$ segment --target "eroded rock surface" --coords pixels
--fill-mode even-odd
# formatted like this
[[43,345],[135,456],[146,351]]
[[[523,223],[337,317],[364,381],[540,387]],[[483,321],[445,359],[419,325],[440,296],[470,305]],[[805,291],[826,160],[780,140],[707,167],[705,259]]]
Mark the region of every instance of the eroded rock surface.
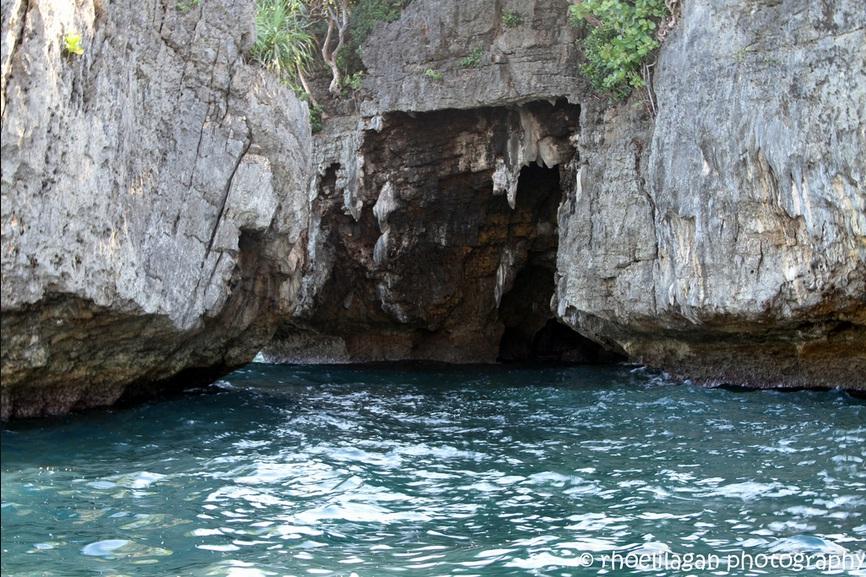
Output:
[[[29,2],[20,0],[3,3],[2,50],[2,417],[61,413],[74,408],[104,405],[185,371],[184,381],[207,378],[250,360],[271,333],[276,315],[291,315],[304,254],[302,242],[307,220],[306,183],[311,146],[305,108],[289,92],[242,61],[254,38],[253,1],[157,2]],[[80,57],[62,53],[64,35],[81,34],[84,53]]]
[[[341,361],[428,359],[463,362],[537,358],[598,359],[603,349],[707,382],[767,386],[866,386],[866,127],[866,14],[855,0],[752,2],[741,0],[688,0],[655,65],[656,116],[640,94],[613,107],[593,95],[579,75],[577,33],[566,21],[567,0],[413,0],[399,20],[376,28],[363,49],[368,72],[355,114],[330,117],[311,151],[302,104],[242,62],[253,37],[252,2],[37,3],[12,0],[3,4],[2,110],[2,415],[46,414],[113,402],[173,379],[206,379],[247,360],[277,331],[264,353],[277,361]],[[81,33],[85,52],[80,58],[60,53],[64,33]],[[504,26],[505,13],[520,14],[518,26]]]
[[[577,30],[566,22],[569,0],[460,0],[414,0],[405,8],[400,20],[379,26],[363,48],[363,59],[368,71],[365,83],[369,95],[361,107],[362,115],[369,117],[389,111],[429,111],[503,105],[534,100],[566,98],[574,102],[586,94],[586,84],[579,72],[579,51]],[[506,16],[519,19],[519,24],[508,27]]]

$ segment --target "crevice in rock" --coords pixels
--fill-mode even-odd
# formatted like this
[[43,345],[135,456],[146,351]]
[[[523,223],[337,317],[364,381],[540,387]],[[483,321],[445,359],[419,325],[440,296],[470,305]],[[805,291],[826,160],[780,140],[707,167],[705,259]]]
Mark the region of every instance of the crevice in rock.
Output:
[[531,239],[524,263],[518,270],[510,289],[502,295],[498,309],[498,319],[504,326],[497,359],[501,362],[565,362],[598,363],[620,361],[622,357],[606,351],[602,346],[584,337],[556,319],[551,307],[551,300],[555,291],[556,256],[558,247],[557,220],[557,209],[562,199],[561,172],[558,167],[549,168],[534,163],[521,169],[517,191],[517,212],[529,209],[533,217],[535,234]]

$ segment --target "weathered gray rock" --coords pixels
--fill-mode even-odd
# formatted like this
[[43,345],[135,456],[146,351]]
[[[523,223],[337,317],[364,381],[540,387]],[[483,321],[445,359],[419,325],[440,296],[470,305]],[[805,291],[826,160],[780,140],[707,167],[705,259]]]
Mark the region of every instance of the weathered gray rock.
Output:
[[587,106],[582,117],[581,166],[573,192],[561,209],[558,296],[558,314],[583,333],[623,349],[631,356],[701,380],[759,386],[841,386],[866,389],[866,76],[866,13],[861,2],[841,0],[819,4],[798,0],[763,2],[688,0],[680,24],[662,47],[655,83],[659,113],[653,124],[635,102],[605,112]]
[[[363,46],[363,60],[368,69],[365,85],[370,96],[361,107],[362,116],[372,116],[390,111],[429,111],[494,106],[563,97],[573,101],[586,93],[586,82],[580,77],[576,29],[567,24],[568,0],[503,0],[492,3],[488,0],[421,0],[411,2],[397,21],[380,26]],[[505,24],[505,14],[517,15],[521,23],[510,28]]]
[[[254,3],[211,0],[200,2],[4,2],[2,37],[2,417],[36,415],[113,402],[123,394],[136,395],[145,384],[168,379],[185,370],[191,381],[199,369],[210,375],[248,361],[271,334],[275,315],[291,315],[304,256],[302,243],[307,217],[306,183],[310,144],[305,108],[291,93],[243,62],[254,38]],[[82,35],[83,56],[62,54],[62,38],[68,33]]]
[[[503,358],[597,358],[600,352],[552,320],[554,316],[612,351],[700,380],[759,386],[866,386],[866,156],[866,17],[859,2],[685,0],[681,21],[666,41],[655,69],[656,118],[639,96],[610,108],[580,79],[576,32],[566,21],[567,0],[413,0],[399,21],[377,27],[363,49],[368,72],[358,114],[331,118],[311,153],[303,107],[286,91],[242,63],[252,40],[252,2],[42,3],[4,0],[2,38],[2,415],[56,413],[140,394],[169,379],[202,380],[247,360],[277,330],[265,353],[273,359],[331,361],[423,359],[481,361]],[[60,54],[62,36],[81,32],[86,53],[79,58]],[[509,29],[502,23],[506,11],[522,14],[522,24]],[[306,179],[311,155],[315,177]]]

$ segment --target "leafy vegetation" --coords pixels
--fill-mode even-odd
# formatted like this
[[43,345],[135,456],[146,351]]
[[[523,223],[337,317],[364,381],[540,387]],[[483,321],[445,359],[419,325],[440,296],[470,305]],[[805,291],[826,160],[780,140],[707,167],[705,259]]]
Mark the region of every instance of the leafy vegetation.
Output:
[[[307,94],[311,103],[316,104],[305,76],[321,72],[323,63],[331,73],[329,92],[336,96],[361,89],[364,70],[360,54],[360,48],[377,23],[396,20],[410,0],[257,0],[257,41],[252,53],[254,59],[278,76],[298,92]],[[198,2],[202,0],[180,0],[185,3]]]
[[253,59],[269,70],[298,93],[307,92],[305,74],[313,60],[315,41],[309,30],[309,23],[307,5],[303,0],[257,0],[256,28],[257,32],[256,42],[252,50]]
[[479,47],[472,50],[469,55],[463,58],[460,63],[463,68],[475,68],[479,66],[482,60],[484,53],[482,48]]
[[78,34],[71,33],[65,35],[63,39],[63,52],[68,55],[82,56],[85,50],[81,44],[82,37]]
[[314,135],[323,129],[323,109],[317,103],[313,102],[310,96],[305,93],[298,94],[299,99],[307,103],[309,108],[311,131]]
[[311,132],[314,134],[321,132],[323,128],[323,113],[322,108],[314,104],[310,106],[310,118]]
[[504,26],[509,29],[517,28],[523,24],[523,17],[520,13],[508,10],[503,12],[501,19]]
[[657,36],[658,24],[669,15],[664,0],[583,0],[570,6],[570,17],[573,24],[580,26],[590,25],[591,29],[583,41],[584,55],[587,61],[581,69],[596,89],[622,99],[626,98],[634,88],[640,88],[645,86],[642,68],[648,56],[660,46]]
[[444,77],[443,72],[429,68],[425,70],[424,76],[434,81],[442,81]]
[[176,5],[177,10],[184,14],[188,13],[194,8],[200,7],[202,0],[180,0]]
[[362,88],[363,82],[364,72],[360,70],[344,77],[343,82],[344,93],[358,92]]

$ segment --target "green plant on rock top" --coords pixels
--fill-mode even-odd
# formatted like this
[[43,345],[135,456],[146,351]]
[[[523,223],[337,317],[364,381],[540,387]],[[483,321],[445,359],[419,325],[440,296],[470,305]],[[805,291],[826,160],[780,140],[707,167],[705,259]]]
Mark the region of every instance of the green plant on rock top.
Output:
[[626,98],[632,89],[646,86],[641,69],[646,60],[660,45],[656,33],[660,21],[668,15],[665,0],[583,0],[570,6],[570,17],[572,24],[580,26],[589,25],[591,29],[583,41],[583,51],[587,62],[582,67],[582,71],[596,89],[622,99]]
[[441,71],[435,70],[431,68],[425,69],[424,76],[434,81],[442,81],[444,77],[443,73]]
[[463,58],[460,63],[463,68],[474,68],[478,67],[481,63],[483,56],[484,52],[482,48],[479,47],[472,50],[469,55]]
[[69,33],[64,36],[63,41],[63,52],[68,55],[82,56],[85,50],[81,44],[82,37],[79,34]]
[[503,24],[506,28],[511,29],[516,28],[523,24],[523,17],[520,13],[513,11],[507,10],[502,13],[501,19]]

